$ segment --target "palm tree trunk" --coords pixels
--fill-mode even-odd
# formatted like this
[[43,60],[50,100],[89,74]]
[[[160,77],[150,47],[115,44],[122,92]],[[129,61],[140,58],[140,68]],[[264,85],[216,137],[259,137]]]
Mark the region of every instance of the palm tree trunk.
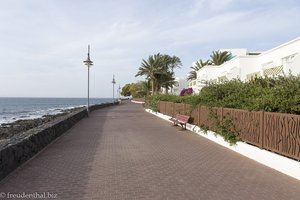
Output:
[[[171,91],[170,89],[171,94],[173,94],[173,84],[171,84],[171,89],[170,87]],[[171,68],[172,74],[173,74],[174,67]]]
[[154,95],[154,81],[155,80],[151,79],[152,89],[152,95]]

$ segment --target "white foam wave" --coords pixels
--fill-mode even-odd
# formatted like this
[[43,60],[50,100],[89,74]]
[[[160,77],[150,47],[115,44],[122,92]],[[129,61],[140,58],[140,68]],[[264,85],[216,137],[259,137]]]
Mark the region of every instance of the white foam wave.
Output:
[[0,126],[3,124],[11,123],[20,120],[29,120],[34,119],[41,118],[46,115],[54,115],[63,113],[67,110],[83,107],[86,105],[81,105],[79,106],[73,106],[58,108],[51,108],[44,110],[40,110],[28,112],[29,111],[25,112],[24,111],[20,112],[14,116],[10,117],[2,116],[4,117],[0,118]]

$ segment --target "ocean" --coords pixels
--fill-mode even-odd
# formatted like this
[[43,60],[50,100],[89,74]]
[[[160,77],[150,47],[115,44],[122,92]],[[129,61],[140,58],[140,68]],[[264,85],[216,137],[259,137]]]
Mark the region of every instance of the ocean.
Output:
[[[0,97],[0,125],[4,123],[9,123],[21,119],[33,119],[42,117],[44,115],[48,115],[57,114],[63,112],[63,110],[77,107],[81,107],[86,106],[87,102],[87,98],[16,98]],[[112,98],[90,98],[90,105],[99,104],[101,103],[112,102]]]

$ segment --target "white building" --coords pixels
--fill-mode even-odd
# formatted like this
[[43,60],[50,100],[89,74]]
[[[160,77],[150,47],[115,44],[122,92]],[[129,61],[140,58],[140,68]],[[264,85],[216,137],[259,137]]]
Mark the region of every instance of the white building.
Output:
[[272,76],[288,74],[290,73],[294,75],[300,75],[300,37],[293,40],[269,50],[264,52],[249,52],[245,49],[220,49],[220,51],[228,51],[232,53],[233,57],[232,59],[219,66],[206,66],[201,69],[197,72],[197,79],[189,82],[189,87],[192,87],[194,91],[198,92],[205,86],[207,82],[220,82],[237,78],[243,81],[247,81],[250,80],[256,76]]
[[173,85],[173,89],[172,94],[174,94],[179,95],[181,91],[185,88],[188,88],[188,84],[187,77],[176,77],[175,79],[176,83],[174,87]]
[[[172,94],[179,95],[182,90],[182,89],[187,88],[188,88],[188,82],[186,77],[176,77],[175,80],[176,84],[172,87],[174,88],[168,90],[168,93]],[[162,88],[162,92],[165,93],[166,93],[166,92],[165,88]]]

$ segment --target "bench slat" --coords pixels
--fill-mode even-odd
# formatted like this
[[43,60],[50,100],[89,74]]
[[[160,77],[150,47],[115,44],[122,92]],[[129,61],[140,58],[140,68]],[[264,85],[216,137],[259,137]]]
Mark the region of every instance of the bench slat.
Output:
[[172,121],[174,124],[175,125],[180,124],[182,127],[183,128],[187,129],[186,128],[186,124],[188,121],[190,117],[186,115],[178,114],[176,114],[176,117],[173,117],[168,120]]

